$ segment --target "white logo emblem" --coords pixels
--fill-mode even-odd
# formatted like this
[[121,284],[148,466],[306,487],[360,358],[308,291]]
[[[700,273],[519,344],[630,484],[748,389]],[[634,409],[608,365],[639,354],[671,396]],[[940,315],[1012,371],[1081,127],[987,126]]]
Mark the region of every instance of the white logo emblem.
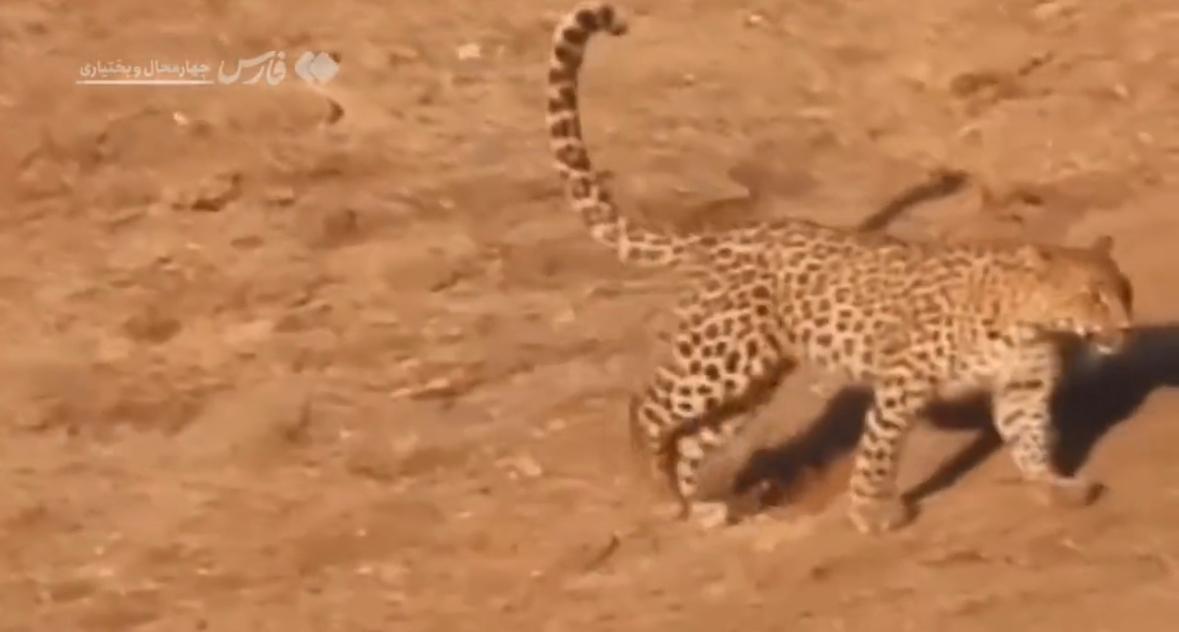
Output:
[[339,70],[339,66],[331,56],[324,52],[315,53],[311,51],[306,51],[299,57],[294,66],[295,73],[306,82],[320,85],[325,84],[335,77]]

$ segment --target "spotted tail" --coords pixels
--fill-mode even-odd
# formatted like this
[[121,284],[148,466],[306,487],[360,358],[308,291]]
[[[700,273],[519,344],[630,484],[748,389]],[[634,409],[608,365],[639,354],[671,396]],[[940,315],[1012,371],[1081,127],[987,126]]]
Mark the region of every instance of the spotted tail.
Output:
[[548,74],[548,100],[546,116],[555,164],[565,184],[566,194],[572,209],[578,213],[594,239],[615,251],[621,261],[652,266],[664,266],[674,264],[682,252],[682,246],[670,235],[635,226],[620,214],[600,175],[593,167],[582,135],[578,99],[578,78],[589,39],[600,31],[619,36],[627,32],[626,23],[610,4],[602,2],[586,2],[577,7],[560,20],[555,28]]

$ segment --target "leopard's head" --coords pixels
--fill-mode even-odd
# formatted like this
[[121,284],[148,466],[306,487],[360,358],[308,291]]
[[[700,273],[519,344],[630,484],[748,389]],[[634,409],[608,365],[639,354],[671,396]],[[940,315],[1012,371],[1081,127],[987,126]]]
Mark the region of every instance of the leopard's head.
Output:
[[1046,334],[1073,334],[1090,344],[1100,353],[1111,354],[1123,348],[1133,321],[1133,287],[1112,257],[1113,238],[1102,236],[1086,247],[1041,247],[1029,252],[1035,288],[1023,297],[1024,304],[1017,307],[1024,321]]

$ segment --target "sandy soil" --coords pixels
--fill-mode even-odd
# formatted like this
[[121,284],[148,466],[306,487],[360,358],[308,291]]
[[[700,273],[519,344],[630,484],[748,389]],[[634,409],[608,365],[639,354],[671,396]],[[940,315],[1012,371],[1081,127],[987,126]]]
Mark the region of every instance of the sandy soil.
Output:
[[[1173,281],[1179,225],[1179,10],[1171,0],[946,0],[681,2],[631,1],[632,35],[594,47],[583,86],[587,136],[631,213],[661,222],[732,222],[787,213],[850,225],[935,168],[962,168],[972,178],[964,192],[910,209],[889,230],[947,238],[1004,233],[1077,244],[1107,232],[1133,281],[1144,332],[1132,356],[1081,378],[1062,401],[1066,464],[1107,483],[1110,492],[1086,510],[1052,510],[1012,483],[1015,468],[971,415],[917,432],[904,467],[905,484],[924,501],[917,523],[885,538],[861,538],[835,512],[860,399],[845,393],[828,403],[812,394],[805,376],[786,385],[750,437],[777,438],[800,480],[786,506],[731,528],[709,533],[666,519],[658,491],[627,451],[626,396],[648,367],[654,316],[669,294],[659,278],[623,269],[591,242],[562,203],[541,123],[548,31],[566,3],[539,0],[309,3],[110,0],[102,3],[29,0],[0,3],[0,113],[6,124],[0,151],[0,324],[6,332],[0,395],[0,630],[352,630],[1171,630],[1179,613],[1179,394],[1179,338],[1167,327],[1179,312]],[[306,48],[337,53],[342,72],[318,92],[291,74],[278,86],[104,87],[74,85],[84,63],[159,59],[213,64],[282,49],[289,64]]]

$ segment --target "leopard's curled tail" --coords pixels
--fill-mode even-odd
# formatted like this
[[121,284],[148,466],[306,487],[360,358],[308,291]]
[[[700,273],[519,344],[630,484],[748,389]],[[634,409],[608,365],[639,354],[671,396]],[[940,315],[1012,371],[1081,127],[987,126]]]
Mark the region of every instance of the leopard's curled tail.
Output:
[[598,172],[593,168],[582,133],[578,100],[578,79],[589,40],[597,33],[604,32],[614,35],[626,34],[626,22],[610,4],[601,2],[588,2],[580,5],[563,17],[554,28],[552,51],[548,71],[548,99],[546,113],[550,142],[556,166],[564,181],[567,198],[571,206],[579,215],[594,239],[614,250],[621,261],[650,266],[668,266],[676,263],[684,246],[672,235],[637,226],[621,215]]

